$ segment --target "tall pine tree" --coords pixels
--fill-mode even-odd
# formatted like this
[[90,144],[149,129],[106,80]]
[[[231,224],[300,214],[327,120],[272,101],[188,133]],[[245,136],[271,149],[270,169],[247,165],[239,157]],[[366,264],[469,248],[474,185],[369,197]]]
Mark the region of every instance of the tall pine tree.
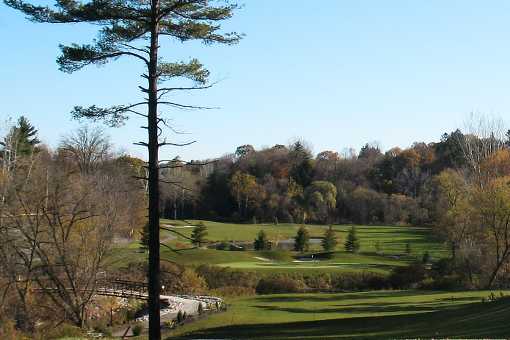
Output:
[[21,116],[18,120],[16,125],[11,128],[4,140],[0,142],[2,149],[1,151],[2,157],[8,153],[10,157],[25,156],[31,155],[36,149],[36,147],[40,142],[37,136],[38,131],[29,121],[25,116]]
[[309,247],[309,233],[307,229],[303,226],[301,226],[298,230],[298,231],[295,238],[294,246],[294,250],[297,251],[301,252],[308,251]]
[[191,234],[191,240],[193,244],[199,247],[206,241],[205,238],[207,236],[208,232],[207,231],[207,227],[202,223],[204,222],[200,222],[193,230]]
[[345,246],[345,250],[349,252],[356,253],[359,251],[360,247],[360,242],[358,238],[357,233],[356,227],[352,226],[348,233],[344,246]]
[[[198,60],[166,62],[159,56],[160,38],[173,38],[181,42],[197,40],[207,44],[235,44],[240,40],[241,34],[220,32],[220,22],[230,18],[237,6],[226,0],[120,0],[56,1],[55,6],[42,6],[19,0],[3,0],[7,5],[26,14],[31,21],[43,23],[88,23],[101,27],[98,38],[90,44],[60,45],[62,53],[57,61],[62,71],[71,73],[91,64],[99,65],[121,57],[131,57],[141,62],[146,71],[142,76],[148,82],[145,87],[139,87],[145,97],[141,102],[127,104],[122,104],[104,108],[95,105],[88,107],[76,106],[72,113],[75,118],[87,117],[96,120],[104,120],[114,126],[118,126],[131,114],[144,117],[147,121],[148,141],[137,143],[148,148],[149,234],[149,268],[148,272],[149,290],[149,339],[160,340],[160,308],[159,297],[160,293],[159,212],[159,176],[160,164],[158,154],[159,147],[166,145],[179,146],[184,144],[166,142],[159,139],[161,128],[158,124],[167,125],[161,116],[158,107],[163,105],[178,108],[194,108],[194,106],[182,104],[166,99],[165,96],[176,91],[202,89],[207,87],[209,73]],[[159,87],[163,82],[177,78],[185,78],[191,80],[193,84],[189,86],[175,86]]]
[[256,239],[254,241],[254,250],[258,251],[263,250],[270,250],[271,248],[271,244],[268,239],[267,235],[264,230],[260,230],[258,234]]
[[321,244],[324,250],[324,251],[329,252],[333,251],[337,245],[338,242],[334,231],[330,225],[329,227],[326,231],[322,240]]

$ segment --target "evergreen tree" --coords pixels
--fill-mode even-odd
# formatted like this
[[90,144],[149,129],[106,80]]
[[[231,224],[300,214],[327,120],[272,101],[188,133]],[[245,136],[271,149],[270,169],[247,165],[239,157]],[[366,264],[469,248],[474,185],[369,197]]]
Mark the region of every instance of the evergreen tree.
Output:
[[359,251],[360,247],[360,242],[358,238],[357,233],[356,227],[353,226],[349,231],[344,246],[345,244],[345,250],[348,252],[356,253]]
[[193,230],[191,236],[191,242],[199,247],[205,242],[205,237],[208,235],[207,228],[201,221]]
[[266,233],[262,230],[260,230],[257,237],[254,241],[254,249],[258,251],[263,250],[270,250],[271,246]]
[[179,324],[183,322],[185,318],[184,319],[184,315],[182,311],[180,309],[177,314],[176,319],[177,323],[179,323]]
[[329,227],[326,231],[322,240],[321,244],[324,250],[324,251],[329,252],[333,251],[337,245],[338,242],[334,231],[330,225]]
[[37,137],[38,131],[29,121],[25,116],[21,116],[18,120],[16,125],[12,127],[7,135],[0,144],[3,146],[2,154],[4,154],[8,151],[10,153],[10,157],[21,156],[26,156],[30,155],[34,152],[35,148],[40,141]]
[[[145,70],[142,76],[147,82],[146,87],[139,87],[145,99],[135,104],[124,104],[103,108],[93,105],[89,107],[76,106],[72,113],[75,118],[89,118],[95,120],[103,120],[114,126],[121,125],[127,118],[131,114],[145,118],[147,122],[144,127],[148,134],[148,140],[136,143],[148,148],[148,179],[149,251],[148,288],[149,336],[151,340],[161,339],[160,320],[160,243],[159,237],[160,199],[160,174],[159,148],[166,145],[181,146],[186,144],[171,143],[161,139],[161,127],[167,123],[160,115],[162,105],[177,108],[199,108],[191,105],[185,105],[169,100],[164,96],[183,90],[192,90],[208,88],[208,79],[209,73],[198,60],[165,62],[159,52],[163,38],[172,38],[182,42],[196,40],[209,44],[235,44],[240,40],[241,34],[221,32],[221,21],[231,18],[237,6],[226,0],[152,0],[144,1],[122,0],[113,1],[101,0],[67,1],[56,0],[55,5],[35,5],[23,0],[4,0],[5,4],[24,13],[31,21],[43,23],[85,23],[101,27],[98,37],[92,44],[82,44],[60,45],[62,54],[57,60],[61,70],[70,73],[92,64],[101,65],[121,57],[129,57],[141,62]],[[159,87],[163,82],[176,79],[187,79],[194,83],[190,86],[181,86]],[[139,111],[145,107],[146,112]],[[133,67],[134,72],[140,72]]]
[[294,250],[297,251],[301,252],[308,251],[309,247],[309,233],[307,229],[303,226],[301,226],[298,231],[296,237],[295,236]]

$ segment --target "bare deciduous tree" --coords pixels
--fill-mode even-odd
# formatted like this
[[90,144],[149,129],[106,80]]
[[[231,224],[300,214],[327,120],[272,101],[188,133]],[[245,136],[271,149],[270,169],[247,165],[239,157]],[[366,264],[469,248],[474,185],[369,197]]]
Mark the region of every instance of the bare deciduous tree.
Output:
[[505,124],[502,119],[480,114],[476,114],[472,113],[469,118],[465,123],[465,128],[464,135],[460,135],[458,141],[470,171],[475,180],[479,182],[479,185],[483,185],[483,176],[481,164],[492,155],[503,148],[505,144],[506,134]]
[[82,173],[90,173],[94,171],[100,163],[107,159],[110,153],[111,145],[108,139],[100,128],[92,128],[88,126],[83,126],[76,131],[64,137],[60,143],[59,149],[63,156],[71,158],[78,166]]
[[[96,278],[98,273],[103,270],[104,260],[111,245],[114,232],[123,220],[126,193],[110,174],[103,172],[88,174],[67,171],[60,161],[40,153],[34,161],[29,173],[28,167],[20,168],[16,175],[24,180],[18,182],[14,180],[7,203],[3,208],[3,223],[0,235],[0,264],[11,285],[18,289],[22,307],[27,305],[24,300],[29,292],[43,296],[50,302],[46,307],[55,310],[54,314],[70,320],[77,325],[83,325],[86,307],[96,290]],[[24,309],[27,319],[31,313]]]

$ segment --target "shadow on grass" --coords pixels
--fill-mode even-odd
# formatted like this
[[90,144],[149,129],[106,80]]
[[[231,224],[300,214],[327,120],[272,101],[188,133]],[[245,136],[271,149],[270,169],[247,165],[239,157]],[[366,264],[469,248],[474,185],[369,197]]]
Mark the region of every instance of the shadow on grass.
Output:
[[[257,302],[324,302],[350,300],[358,300],[380,298],[387,298],[404,297],[408,296],[412,297],[416,296],[416,292],[412,291],[371,291],[369,292],[362,292],[338,294],[333,295],[327,294],[320,296],[316,294],[312,295],[307,295],[305,294],[296,296],[296,295],[289,296],[285,295],[277,296],[279,295],[274,295],[261,297],[257,297]],[[423,294],[428,295],[444,294],[444,292],[438,291],[427,291]]]
[[438,305],[433,306],[419,305],[401,305],[392,303],[384,304],[385,303],[377,304],[372,303],[365,306],[361,305],[348,305],[340,306],[337,308],[309,308],[289,307],[267,306],[259,305],[250,307],[258,308],[262,310],[273,311],[288,312],[286,313],[321,314],[332,313],[336,314],[340,313],[347,314],[374,313],[395,313],[426,312],[435,311],[438,309]]
[[451,337],[474,338],[506,338],[510,333],[510,325],[507,320],[510,312],[510,300],[503,300],[495,302],[482,304],[478,303],[444,311],[394,316],[366,317],[272,324],[236,325],[205,329],[180,338],[195,339],[199,338],[234,339],[323,339],[327,338],[336,339],[393,339],[415,337],[413,338]]

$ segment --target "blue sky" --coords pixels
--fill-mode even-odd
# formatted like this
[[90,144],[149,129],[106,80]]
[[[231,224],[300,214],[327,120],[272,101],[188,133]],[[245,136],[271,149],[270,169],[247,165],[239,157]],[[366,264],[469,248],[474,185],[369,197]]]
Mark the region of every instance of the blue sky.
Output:
[[[165,158],[180,155],[188,160],[211,157],[234,151],[236,146],[249,143],[257,147],[284,144],[299,136],[311,142],[315,152],[353,147],[359,149],[365,142],[378,141],[385,149],[395,146],[407,147],[415,141],[435,141],[444,133],[459,127],[471,111],[510,118],[510,1],[428,0],[324,0],[320,1],[280,0],[245,0],[243,9],[225,25],[225,29],[243,32],[247,35],[239,45],[230,47],[163,41],[163,54],[169,61],[198,57],[212,72],[212,80],[221,80],[213,89],[179,96],[175,99],[186,104],[218,106],[218,111],[181,111],[173,109],[165,113],[177,128],[191,133],[186,136],[169,136],[177,140],[196,139],[198,143],[187,148],[162,150],[161,156]],[[0,56],[0,119],[26,114],[39,129],[42,139],[54,147],[59,137],[77,126],[68,113],[74,105],[111,105],[138,101],[141,97],[136,87],[143,82],[138,76],[143,70],[134,60],[122,59],[100,68],[93,66],[70,75],[59,71],[55,62],[59,43],[90,42],[96,34],[94,26],[36,24],[26,21],[22,15],[0,3],[0,38],[2,45]],[[144,156],[144,150],[130,144],[144,138],[141,121],[133,118],[123,129],[106,129],[116,146],[138,156]]]

